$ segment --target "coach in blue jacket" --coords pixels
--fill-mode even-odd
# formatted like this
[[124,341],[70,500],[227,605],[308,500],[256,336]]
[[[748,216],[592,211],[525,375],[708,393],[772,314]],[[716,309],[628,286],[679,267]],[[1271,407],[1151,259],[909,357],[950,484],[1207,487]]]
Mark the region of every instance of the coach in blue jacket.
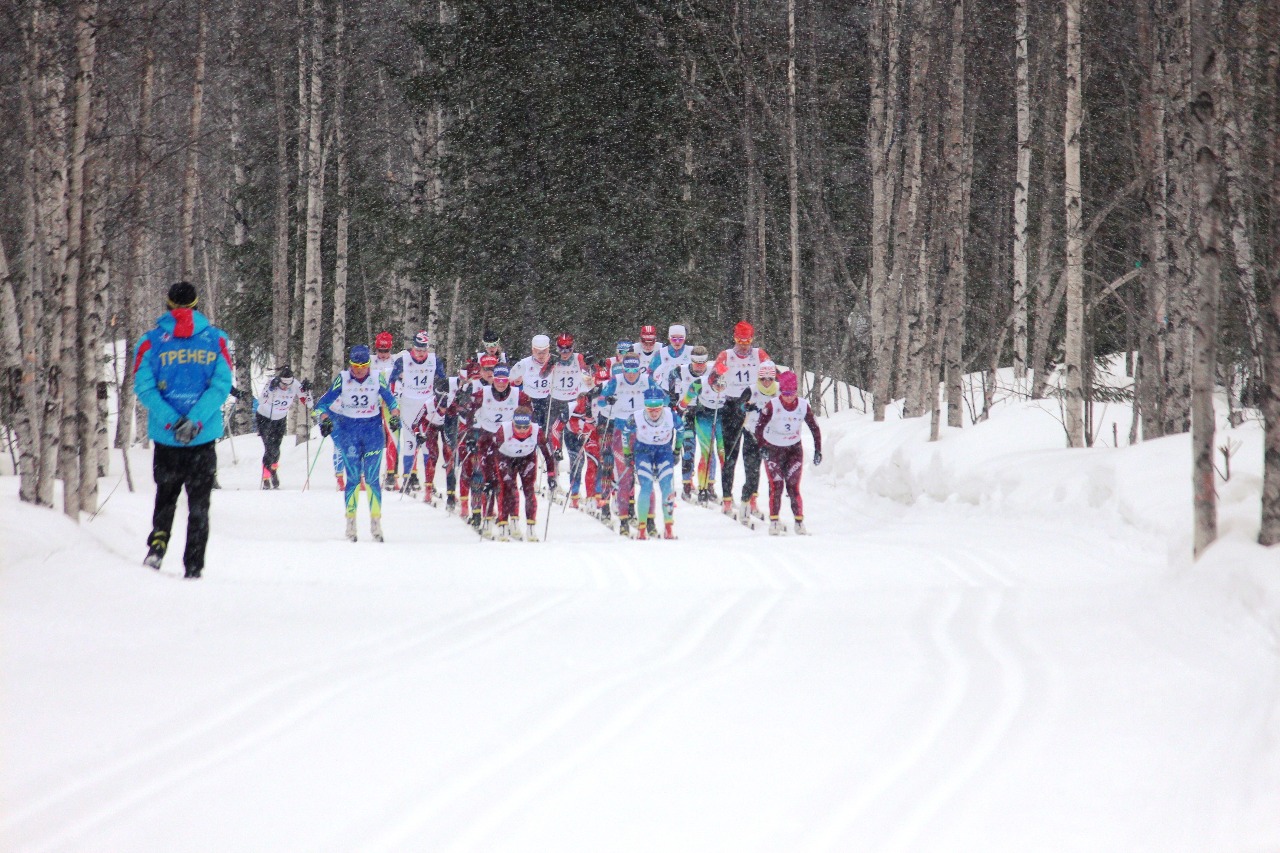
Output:
[[200,578],[209,529],[209,505],[216,472],[215,440],[223,434],[222,406],[233,385],[233,370],[225,333],[211,325],[205,316],[196,310],[197,291],[189,282],[178,282],[168,290],[168,311],[139,342],[134,363],[136,396],[148,408],[148,436],[154,441],[153,474],[157,489],[146,565],[159,570],[167,549],[178,497],[185,486],[188,504],[188,522],[184,561],[186,579]]

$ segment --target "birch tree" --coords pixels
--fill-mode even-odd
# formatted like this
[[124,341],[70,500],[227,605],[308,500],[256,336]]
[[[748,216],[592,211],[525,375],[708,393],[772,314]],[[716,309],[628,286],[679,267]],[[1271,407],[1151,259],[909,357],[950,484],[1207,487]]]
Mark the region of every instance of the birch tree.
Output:
[[897,338],[900,294],[891,287],[889,264],[894,207],[900,173],[897,121],[900,32],[898,23],[901,0],[888,0],[872,8],[868,51],[871,64],[869,79],[871,103],[868,118],[868,158],[871,170],[871,265],[869,290],[874,367],[873,390],[873,412],[875,420],[883,420],[890,397],[894,363],[895,342]]
[[1017,146],[1013,209],[1013,363],[1015,381],[1020,388],[1025,378],[1028,353],[1028,303],[1027,296],[1029,211],[1028,207],[1032,160],[1030,90],[1028,60],[1029,0],[1016,0],[1015,70],[1015,83]]
[[[323,217],[323,182],[324,166],[321,151],[323,75],[324,63],[324,14],[321,0],[313,0],[312,11],[308,131],[305,266],[305,292],[303,308],[301,376],[315,377],[319,362],[320,327],[323,304],[321,253],[321,229]],[[306,439],[311,424],[300,418],[296,432],[299,440]]]
[[1080,131],[1083,117],[1082,84],[1081,16],[1083,0],[1065,0],[1066,22],[1066,103],[1064,125],[1064,168],[1066,257],[1065,262],[1067,318],[1066,323],[1064,409],[1068,444],[1073,447],[1084,447],[1083,401],[1084,317],[1084,262],[1082,220],[1080,145]]
[[801,301],[800,290],[799,180],[798,175],[797,130],[796,33],[796,0],[787,0],[788,33],[787,110],[788,189],[789,203],[790,297],[792,368],[804,383]]
[[187,152],[183,183],[181,216],[182,260],[179,276],[180,280],[191,280],[195,273],[195,226],[197,197],[199,189],[199,153],[203,116],[208,16],[206,3],[198,2],[197,44],[193,62],[193,77]]

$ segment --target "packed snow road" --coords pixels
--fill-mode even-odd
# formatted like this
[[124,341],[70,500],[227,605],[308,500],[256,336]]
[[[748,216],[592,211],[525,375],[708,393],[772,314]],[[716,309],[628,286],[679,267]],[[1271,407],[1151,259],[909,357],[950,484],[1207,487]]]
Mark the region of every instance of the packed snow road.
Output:
[[809,537],[771,537],[699,507],[677,509],[678,542],[623,540],[583,514],[554,507],[546,543],[484,543],[455,517],[392,494],[385,503],[386,544],[370,543],[362,507],[360,543],[343,540],[341,503],[326,472],[311,491],[299,493],[305,463],[297,451],[287,457],[282,492],[257,492],[254,465],[224,466],[204,580],[180,581],[180,540],[160,575],[141,567],[152,494],[140,453],[141,492],[114,494],[100,518],[77,529],[53,514],[17,506],[12,478],[3,480],[3,778],[0,846],[13,850],[1245,850],[1276,840],[1269,805],[1257,802],[1258,778],[1274,769],[1277,666],[1272,636],[1240,606],[1170,572],[1160,545],[1098,518],[1012,519],[961,506],[902,507],[806,478]]

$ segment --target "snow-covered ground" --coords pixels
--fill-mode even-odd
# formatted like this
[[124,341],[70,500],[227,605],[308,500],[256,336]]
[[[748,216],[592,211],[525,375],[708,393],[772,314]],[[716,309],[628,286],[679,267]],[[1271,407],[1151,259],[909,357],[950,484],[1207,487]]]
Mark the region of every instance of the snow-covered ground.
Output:
[[[149,452],[132,453],[137,494],[118,486],[97,518],[75,526],[56,513],[19,504],[14,477],[0,477],[0,848],[8,850],[971,850],[1262,851],[1280,847],[1280,553],[1255,546],[1262,439],[1256,422],[1222,436],[1240,442],[1222,492],[1224,537],[1198,564],[1189,562],[1190,456],[1185,436],[1128,447],[1065,451],[1054,404],[1002,402],[991,420],[927,442],[928,425],[842,412],[824,420],[827,461],[805,474],[808,537],[769,537],[699,507],[677,509],[678,542],[624,541],[587,516],[553,507],[546,543],[483,543],[455,517],[393,494],[385,501],[386,544],[370,543],[362,508],[360,543],[346,543],[326,448],[305,494],[306,446],[286,446],[280,492],[257,490],[259,443],[250,435],[219,446],[223,490],[215,492],[206,577],[181,581],[182,508],[169,561],[159,575],[140,566],[150,519]],[[1129,415],[1115,407],[1122,440]]]

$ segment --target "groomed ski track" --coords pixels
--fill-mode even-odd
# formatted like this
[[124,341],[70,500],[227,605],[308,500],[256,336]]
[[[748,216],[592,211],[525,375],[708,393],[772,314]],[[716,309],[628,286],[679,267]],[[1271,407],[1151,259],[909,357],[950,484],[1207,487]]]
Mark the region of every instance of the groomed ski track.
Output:
[[[947,505],[906,507],[833,487],[806,472],[807,536],[768,537],[708,509],[679,505],[676,542],[625,540],[579,512],[552,505],[548,542],[483,542],[457,518],[392,492],[384,497],[385,544],[370,542],[362,500],[359,543],[346,543],[326,450],[306,494],[304,448],[288,448],[281,492],[258,492],[254,461],[223,465],[205,579],[180,583],[183,508],[163,578],[140,566],[150,513],[149,457],[135,455],[139,493],[116,492],[99,519],[78,529],[31,509],[7,525],[3,643],[6,698],[1,847],[13,850],[1187,850],[1242,849],[1258,812],[1251,773],[1277,695],[1274,650],[1258,624],[1174,581],[1159,543],[1101,519],[1071,526]],[[17,524],[51,524],[51,536],[16,536]]]

